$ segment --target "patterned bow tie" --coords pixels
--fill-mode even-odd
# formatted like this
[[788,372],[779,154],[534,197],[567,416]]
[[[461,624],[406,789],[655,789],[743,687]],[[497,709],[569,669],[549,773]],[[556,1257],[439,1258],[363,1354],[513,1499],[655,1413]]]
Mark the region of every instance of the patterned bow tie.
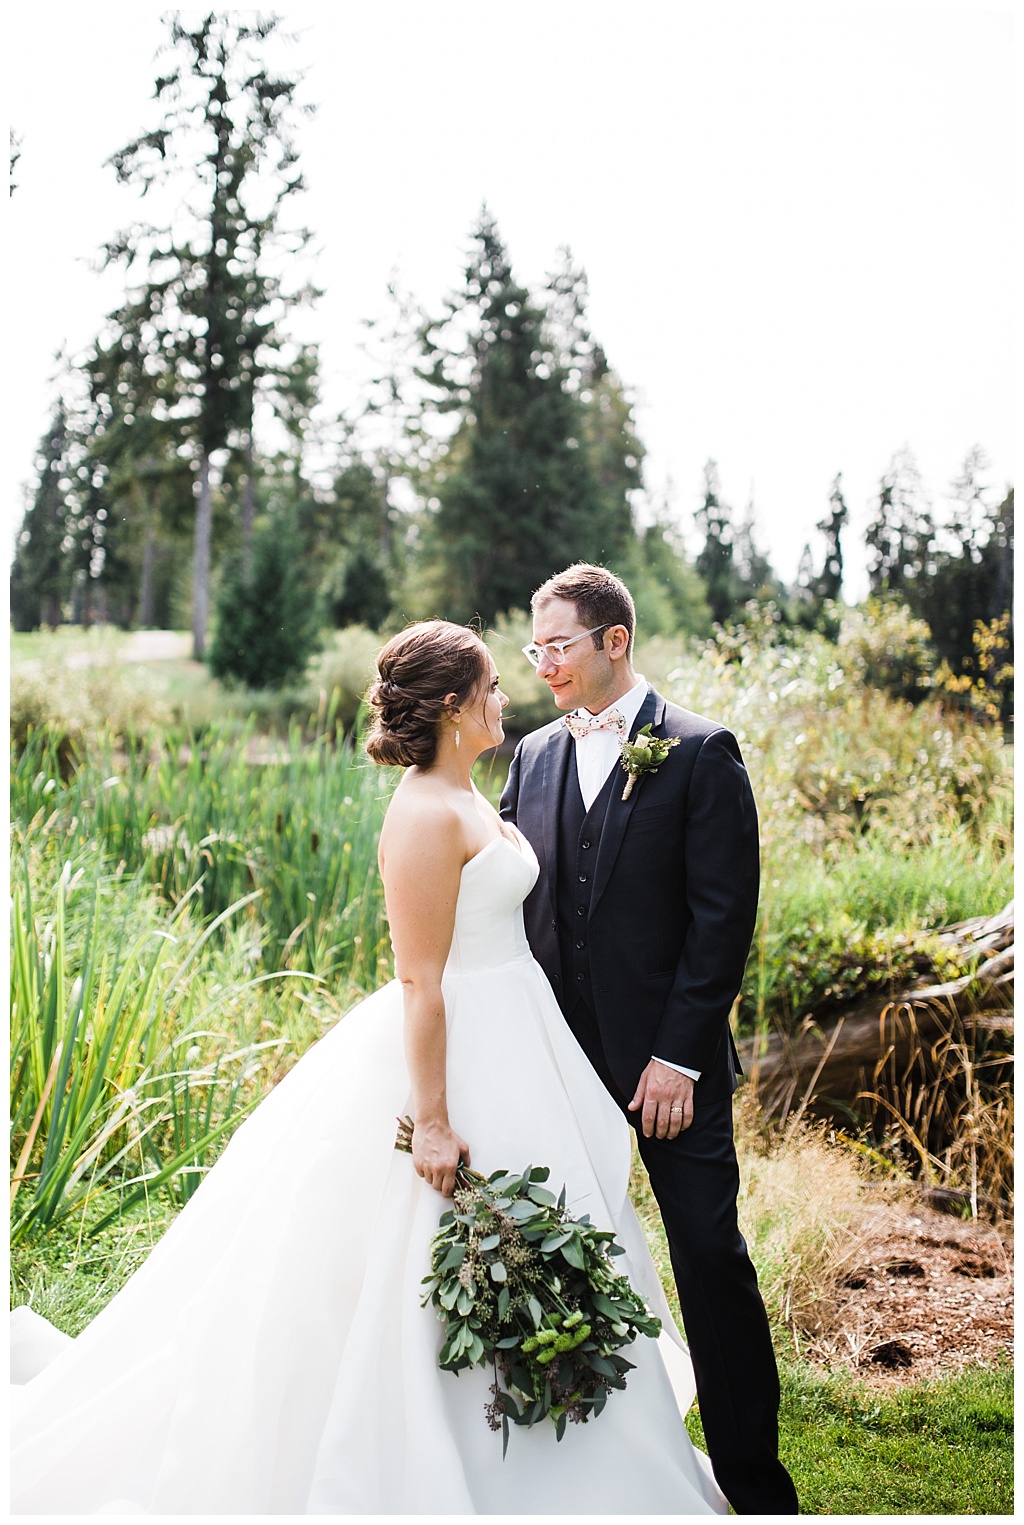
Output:
[[564,722],[574,740],[580,740],[592,732],[606,730],[622,737],[626,730],[625,717],[616,709],[612,709],[602,717],[585,718],[577,713],[570,714],[565,717]]

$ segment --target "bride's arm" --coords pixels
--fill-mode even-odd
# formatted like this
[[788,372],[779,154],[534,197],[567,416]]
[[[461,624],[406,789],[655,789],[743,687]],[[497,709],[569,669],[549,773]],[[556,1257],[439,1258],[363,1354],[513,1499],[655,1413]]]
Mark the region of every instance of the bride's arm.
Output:
[[469,1146],[450,1128],[446,1089],[446,1022],[441,980],[453,936],[456,903],[465,853],[461,830],[451,811],[423,799],[402,809],[396,799],[392,805],[382,842],[381,865],[397,977],[403,987],[406,1054],[411,1083],[414,1128],[412,1150],[414,1167],[423,1179],[445,1196],[452,1196],[459,1159],[469,1163]]

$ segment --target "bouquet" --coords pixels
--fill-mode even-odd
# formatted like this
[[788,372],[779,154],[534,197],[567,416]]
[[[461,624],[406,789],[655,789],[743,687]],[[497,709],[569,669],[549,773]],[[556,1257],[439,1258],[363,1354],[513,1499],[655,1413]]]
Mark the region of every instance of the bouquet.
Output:
[[[565,1187],[557,1197],[543,1184],[550,1174],[546,1167],[529,1167],[519,1175],[500,1170],[487,1177],[460,1165],[452,1207],[442,1215],[431,1245],[431,1270],[422,1304],[432,1303],[446,1331],[438,1364],[452,1372],[490,1363],[495,1376],[485,1414],[491,1429],[503,1431],[503,1456],[508,1447],[509,1424],[531,1426],[546,1418],[553,1422],[560,1441],[568,1422],[580,1423],[601,1412],[611,1391],[624,1388],[633,1363],[617,1353],[640,1334],[656,1338],[662,1326],[624,1276],[616,1276],[611,1257],[625,1253],[610,1231],[596,1228],[587,1215],[575,1219],[565,1210]],[[401,1118],[396,1148],[411,1150],[412,1122]]]

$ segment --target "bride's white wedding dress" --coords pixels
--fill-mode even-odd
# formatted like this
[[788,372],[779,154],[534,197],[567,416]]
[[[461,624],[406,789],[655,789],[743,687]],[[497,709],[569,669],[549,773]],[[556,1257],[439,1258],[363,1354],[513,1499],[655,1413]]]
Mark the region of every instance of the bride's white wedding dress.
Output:
[[546,1163],[556,1190],[565,1181],[570,1209],[614,1230],[629,1252],[619,1262],[672,1332],[656,1342],[642,1337],[624,1353],[637,1363],[624,1392],[613,1393],[603,1413],[556,1441],[551,1422],[511,1432],[507,1458],[484,1417],[490,1369],[451,1374],[437,1368],[442,1326],[420,1301],[430,1242],[445,1203],[417,1177],[410,1157],[393,1149],[397,1116],[409,1110],[400,986],[394,981],[363,1002],[308,1052],[237,1133],[195,1196],[124,1289],[76,1340],[66,1341],[24,1309],[12,1315],[22,1374],[43,1367],[13,1393],[12,1508],[15,1513],[600,1513],[725,1513],[706,1459],[691,1447],[681,1416],[693,1393],[688,1357],[678,1340],[628,1195],[629,1131],[565,1024],[524,936],[521,906],[539,871],[528,844],[501,837],[465,864],[445,989],[449,1115],[481,1172]]

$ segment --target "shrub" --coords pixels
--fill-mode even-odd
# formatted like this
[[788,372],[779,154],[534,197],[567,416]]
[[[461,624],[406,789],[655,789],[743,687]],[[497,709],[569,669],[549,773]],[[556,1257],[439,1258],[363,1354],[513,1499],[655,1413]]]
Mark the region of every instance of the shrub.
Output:
[[837,644],[837,654],[848,675],[857,678],[866,686],[882,690],[896,697],[918,702],[933,690],[938,662],[927,623],[915,617],[907,606],[892,599],[869,598],[863,607],[847,611],[842,615]]
[[319,643],[320,610],[301,560],[302,544],[292,521],[285,516],[264,520],[254,531],[251,565],[247,570],[240,556],[231,560],[225,569],[217,602],[217,629],[209,653],[209,666],[216,677],[258,689],[278,689],[290,680],[300,678]]

